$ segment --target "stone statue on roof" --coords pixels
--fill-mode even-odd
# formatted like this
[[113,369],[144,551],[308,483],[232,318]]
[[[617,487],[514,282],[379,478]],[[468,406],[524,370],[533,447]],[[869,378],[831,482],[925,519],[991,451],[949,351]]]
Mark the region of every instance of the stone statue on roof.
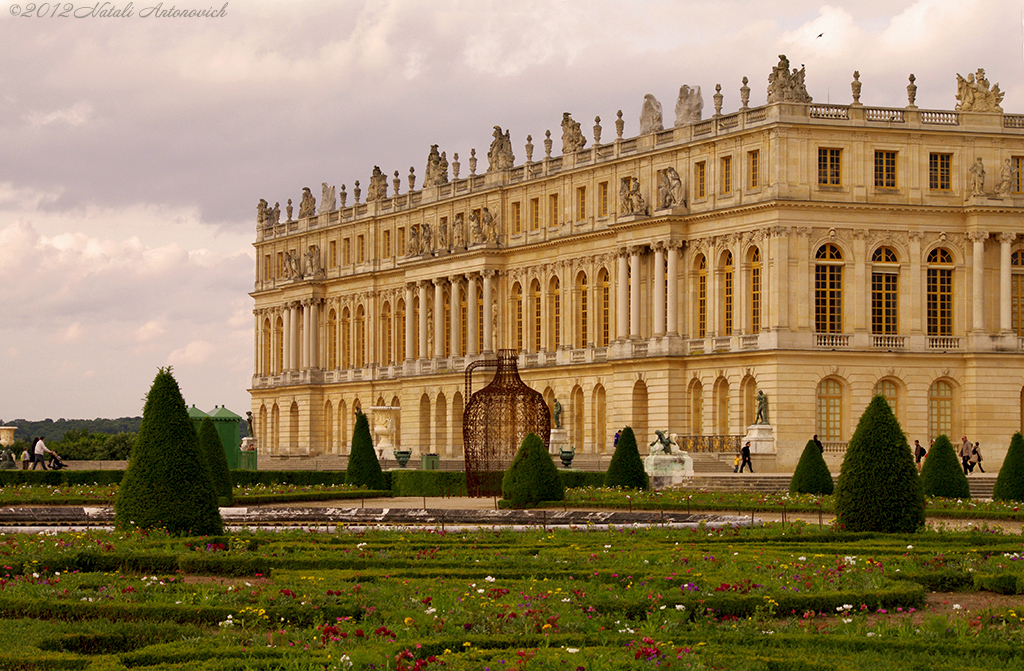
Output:
[[329,186],[326,182],[322,182],[322,195],[320,203],[319,213],[322,214],[335,210],[337,206],[336,203],[335,190],[335,186]]
[[798,71],[795,67],[790,71],[790,63],[786,55],[780,55],[779,64],[773,69],[768,78],[767,103],[784,102],[807,103],[812,102],[812,98],[807,92],[805,85],[805,69],[802,65]]
[[957,91],[956,98],[958,102],[955,108],[957,111],[988,112],[1002,113],[1003,109],[1000,104],[1005,94],[1000,89],[998,83],[990,88],[990,84],[985,75],[984,69],[979,68],[976,74],[970,73],[966,79],[957,73]]
[[303,187],[302,195],[299,208],[298,218],[300,219],[313,216],[316,210],[316,202],[309,187]]
[[448,182],[447,167],[447,161],[442,159],[442,157],[438,150],[438,145],[434,144],[431,147],[424,176],[423,188],[427,188],[434,187]]
[[662,105],[653,94],[645,94],[640,117],[640,133],[641,135],[664,130],[662,115]]
[[680,126],[695,123],[700,121],[702,116],[703,102],[700,86],[692,88],[685,84],[681,86],[675,108],[676,119],[675,126]]
[[488,167],[488,172],[510,169],[514,164],[514,157],[510,137],[510,131],[502,132],[501,126],[494,126],[493,137],[492,143],[487,155],[489,164]]
[[572,119],[570,112],[565,112],[561,123],[562,133],[562,153],[567,154],[572,153],[584,147],[586,140],[580,129],[580,124]]

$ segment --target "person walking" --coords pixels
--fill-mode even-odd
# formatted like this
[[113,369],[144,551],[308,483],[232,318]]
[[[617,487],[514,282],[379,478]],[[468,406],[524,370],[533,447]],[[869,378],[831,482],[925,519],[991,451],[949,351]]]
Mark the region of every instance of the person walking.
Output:
[[23,451],[21,455],[22,466],[22,470],[28,470],[28,465],[30,461],[30,453],[28,448],[26,447]]
[[818,448],[820,453],[823,454],[824,452],[824,447],[822,443],[819,439],[817,434],[814,434],[812,439]]
[[974,442],[971,458],[972,465],[977,467],[980,472],[985,473],[984,469],[981,464],[982,460],[982,456],[980,452],[980,442]]
[[749,469],[752,474],[753,472],[752,464],[750,456],[750,441],[745,443],[741,449],[741,460],[739,472],[742,473],[745,466],[750,468]]
[[46,465],[45,461],[46,457],[46,453],[52,454],[52,451],[47,448],[42,437],[40,437],[35,441],[34,451],[35,459],[32,466],[32,470],[35,470],[36,465],[41,465],[43,470],[49,470]]
[[959,452],[961,458],[964,474],[967,475],[971,473],[971,464],[970,460],[973,448],[973,444],[969,441],[966,436],[963,436]]
[[927,453],[923,446],[920,444],[919,440],[914,440],[914,454],[916,466],[917,469],[920,473],[922,466],[922,461]]

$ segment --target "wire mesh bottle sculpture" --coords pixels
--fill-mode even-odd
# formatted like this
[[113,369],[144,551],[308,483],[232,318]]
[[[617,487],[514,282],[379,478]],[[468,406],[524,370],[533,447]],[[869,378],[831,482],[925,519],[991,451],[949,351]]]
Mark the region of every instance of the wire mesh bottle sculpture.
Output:
[[[500,494],[502,474],[511,463],[521,443],[529,433],[535,433],[549,446],[551,421],[549,409],[541,394],[525,384],[518,375],[517,350],[505,349],[498,352],[497,359],[481,360],[470,364],[466,370],[466,404],[463,422],[464,455],[467,489],[469,496],[488,496]],[[476,392],[472,393],[472,372],[478,368],[496,368],[495,375],[488,385]]]

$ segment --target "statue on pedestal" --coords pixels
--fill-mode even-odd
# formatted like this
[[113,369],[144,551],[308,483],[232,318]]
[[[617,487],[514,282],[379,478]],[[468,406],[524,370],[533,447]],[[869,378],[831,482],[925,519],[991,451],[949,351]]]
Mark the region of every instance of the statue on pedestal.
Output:
[[768,400],[766,395],[762,390],[758,390],[756,397],[756,407],[755,424],[769,424],[768,417]]

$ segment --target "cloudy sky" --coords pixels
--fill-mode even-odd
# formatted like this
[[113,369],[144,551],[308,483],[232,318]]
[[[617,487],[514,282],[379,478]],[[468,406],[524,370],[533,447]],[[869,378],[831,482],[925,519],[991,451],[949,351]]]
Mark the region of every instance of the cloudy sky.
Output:
[[[153,0],[134,2],[131,17],[86,16],[97,2],[61,4],[0,3],[0,419],[85,418],[136,415],[158,367],[172,364],[187,401],[207,410],[220,403],[241,414],[247,409],[253,350],[251,299],[256,202],[298,200],[302,186],[367,184],[372,167],[423,175],[430,144],[460,155],[465,175],[471,147],[484,158],[494,124],[510,129],[518,164],[529,133],[541,154],[544,130],[555,131],[565,110],[588,129],[599,114],[607,137],[614,137],[615,111],[623,109],[627,138],[636,134],[643,95],[652,93],[671,111],[681,83],[702,86],[708,116],[715,84],[722,83],[726,112],[737,109],[742,76],[750,77],[751,105],[764,104],[767,75],[782,53],[807,68],[807,89],[817,102],[849,103],[852,71],[859,70],[866,105],[905,106],[908,73],[916,74],[922,108],[953,109],[956,75],[982,68],[1006,93],[1005,110],[1024,114],[1021,3],[995,0],[861,0],[855,3],[751,0],[391,0],[324,2],[232,1],[219,18],[158,18]],[[163,2],[162,9],[221,9],[221,0]]]

